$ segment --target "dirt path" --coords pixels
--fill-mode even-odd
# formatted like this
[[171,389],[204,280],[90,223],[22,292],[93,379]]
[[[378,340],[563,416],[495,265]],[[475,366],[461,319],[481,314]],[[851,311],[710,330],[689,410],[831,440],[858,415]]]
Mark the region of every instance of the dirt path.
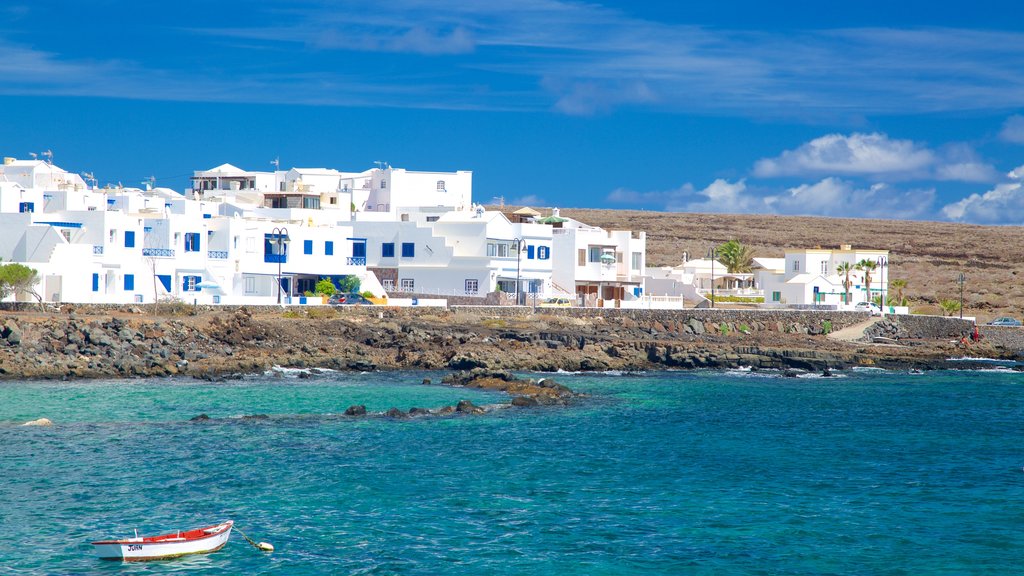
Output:
[[863,337],[865,332],[869,327],[882,320],[882,317],[872,317],[871,319],[828,334],[828,338],[835,340],[850,342],[855,341]]

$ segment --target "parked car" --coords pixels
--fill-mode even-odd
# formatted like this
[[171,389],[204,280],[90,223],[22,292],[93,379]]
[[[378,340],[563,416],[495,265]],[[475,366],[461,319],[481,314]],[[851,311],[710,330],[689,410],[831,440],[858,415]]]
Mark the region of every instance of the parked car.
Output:
[[881,308],[877,304],[869,302],[858,302],[855,306],[855,311],[865,311],[870,312],[872,316],[881,316],[882,312]]
[[358,293],[337,293],[328,298],[328,304],[336,306],[341,305],[372,305],[372,302]]
[[556,297],[545,299],[539,306],[546,307],[568,307],[572,305],[569,299],[564,297]]
[[1022,322],[1021,321],[1011,317],[1000,317],[995,319],[988,323],[988,325],[997,326],[1021,326]]

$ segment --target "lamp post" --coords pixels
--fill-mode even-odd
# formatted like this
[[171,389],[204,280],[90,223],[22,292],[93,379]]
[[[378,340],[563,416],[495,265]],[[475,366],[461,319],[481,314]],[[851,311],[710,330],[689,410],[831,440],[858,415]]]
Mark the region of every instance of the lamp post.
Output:
[[958,281],[960,286],[960,299],[959,316],[962,321],[963,318],[963,313],[964,291],[964,286],[966,278],[964,273],[961,272],[958,277]]
[[708,257],[711,261],[711,308],[715,308],[715,277],[714,266],[718,253],[714,247],[710,248],[708,253]]
[[288,231],[286,227],[273,227],[272,233],[276,236],[273,241],[277,248],[278,274],[277,276],[278,282],[277,304],[280,305],[282,300],[282,262],[285,256],[287,245],[290,240],[288,237]]
[[517,265],[517,273],[515,293],[515,302],[518,307],[520,304],[520,290],[521,258],[521,250],[524,240],[518,237],[512,240],[513,247],[516,253]]

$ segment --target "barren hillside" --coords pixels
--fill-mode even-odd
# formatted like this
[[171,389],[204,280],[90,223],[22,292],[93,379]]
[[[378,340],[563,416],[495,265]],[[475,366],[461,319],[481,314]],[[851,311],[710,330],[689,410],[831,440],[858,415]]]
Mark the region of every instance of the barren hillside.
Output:
[[753,247],[757,256],[780,257],[787,248],[836,247],[842,244],[891,250],[891,270],[886,271],[887,278],[908,280],[907,293],[914,311],[939,314],[938,302],[945,298],[959,299],[958,273],[963,272],[967,279],[964,292],[965,314],[985,320],[1002,315],[1021,317],[1024,304],[1024,226],[983,226],[936,222],[752,215],[697,214],[618,210],[562,209],[560,214],[608,229],[644,230],[647,234],[648,266],[677,265],[686,251],[693,257],[705,256],[709,247],[734,239]]

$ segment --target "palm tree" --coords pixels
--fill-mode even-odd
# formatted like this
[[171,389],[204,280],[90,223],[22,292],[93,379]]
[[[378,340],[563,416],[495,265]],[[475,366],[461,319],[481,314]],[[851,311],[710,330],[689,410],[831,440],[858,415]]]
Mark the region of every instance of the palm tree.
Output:
[[865,291],[867,296],[865,300],[870,302],[871,300],[870,294],[871,288],[871,273],[877,268],[877,264],[875,261],[867,259],[862,259],[856,264],[855,268],[864,272]]
[[903,291],[907,284],[907,280],[903,279],[894,279],[890,281],[890,287],[896,291],[896,306],[905,306],[906,302]]
[[842,262],[837,267],[837,274],[844,276],[843,286],[845,293],[844,300],[845,304],[850,304],[850,288],[851,286],[850,275],[855,269],[854,265],[849,262]]
[[944,313],[944,315],[951,316],[955,313],[960,310],[960,301],[953,299],[942,299],[939,304]]
[[753,265],[753,251],[748,247],[735,240],[731,240],[722,244],[717,248],[718,260],[725,265],[728,273],[750,273]]

